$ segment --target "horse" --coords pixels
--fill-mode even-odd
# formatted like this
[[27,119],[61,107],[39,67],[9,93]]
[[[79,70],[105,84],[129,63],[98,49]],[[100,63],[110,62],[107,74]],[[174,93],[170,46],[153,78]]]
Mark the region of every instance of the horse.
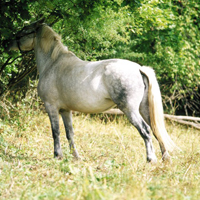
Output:
[[34,50],[37,67],[39,74],[38,93],[43,102],[50,119],[54,145],[54,157],[60,159],[63,157],[60,143],[59,114],[61,115],[64,123],[66,134],[69,144],[70,151],[76,159],[80,158],[74,142],[74,133],[72,123],[72,111],[76,111],[86,113],[97,113],[105,111],[116,106],[125,114],[132,125],[137,129],[144,141],[146,149],[147,162],[156,163],[157,159],[153,145],[152,146],[151,129],[158,142],[161,150],[163,161],[170,160],[170,156],[169,152],[173,151],[177,147],[168,134],[165,127],[162,101],[161,94],[154,70],[149,67],[140,65],[131,61],[123,59],[111,59],[96,61],[85,61],[80,59],[65,46],[61,41],[61,36],[56,33],[51,27],[41,21],[37,21],[23,28],[17,35],[10,45],[9,50],[29,51]]

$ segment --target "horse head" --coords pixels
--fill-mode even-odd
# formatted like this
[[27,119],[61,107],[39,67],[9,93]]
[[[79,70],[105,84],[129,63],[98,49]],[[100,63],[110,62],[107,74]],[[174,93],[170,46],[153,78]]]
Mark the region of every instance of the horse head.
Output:
[[39,29],[42,24],[43,26],[44,19],[40,19],[42,20],[39,20],[30,24],[31,25],[26,26],[16,34],[15,38],[10,44],[7,49],[8,51],[13,50],[20,50],[21,52],[26,51],[24,52],[30,51],[34,49],[34,38],[35,40],[37,30]]

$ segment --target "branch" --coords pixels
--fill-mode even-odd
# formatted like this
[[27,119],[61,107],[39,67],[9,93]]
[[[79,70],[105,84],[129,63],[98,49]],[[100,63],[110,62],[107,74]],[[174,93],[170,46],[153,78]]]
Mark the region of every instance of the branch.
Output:
[[7,90],[11,89],[13,87],[21,81],[28,75],[36,69],[36,65],[32,65],[34,66],[32,67],[27,70],[26,70],[16,78],[12,80],[9,82]]
[[[177,116],[166,114],[164,114],[164,117],[170,120],[172,120],[178,123],[191,126],[197,129],[200,129],[200,125],[199,123],[195,123],[195,122],[200,121],[200,118],[199,117],[183,116]],[[115,115],[123,115],[124,113],[118,109],[111,109],[109,110],[102,113],[108,114]],[[190,121],[187,121],[188,120]]]
[[168,118],[169,119],[181,124],[188,125],[200,130],[200,124],[188,121],[182,120],[182,119]]
[[12,57],[9,57],[5,63],[3,65],[0,70],[0,77],[2,73],[6,66],[11,64],[17,59],[23,56],[19,56],[15,58],[10,62],[8,61],[10,61]]
[[163,115],[166,116],[164,117],[172,120],[183,120],[196,121],[200,121],[200,118],[198,117],[184,116],[176,116],[167,114]]
[[112,109],[108,110],[102,113],[108,114],[115,115],[124,115],[124,114],[121,110],[117,109]]
[[9,63],[9,62],[12,57],[9,57],[7,60],[2,66],[0,70],[0,77],[4,69]]

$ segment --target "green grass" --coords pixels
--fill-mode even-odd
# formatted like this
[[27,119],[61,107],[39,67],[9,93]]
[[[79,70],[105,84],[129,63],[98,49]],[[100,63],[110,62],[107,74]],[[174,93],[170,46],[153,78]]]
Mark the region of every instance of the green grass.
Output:
[[0,199],[61,199],[65,200],[76,199],[92,199],[96,200],[101,199],[117,200],[142,199],[183,199],[187,200],[200,199],[200,132],[192,128],[166,122],[167,129],[175,143],[184,151],[172,154],[172,163],[163,163],[161,160],[161,154],[157,141],[153,140],[154,145],[158,159],[158,163],[154,165],[146,163],[146,156],[144,143],[138,132],[132,127],[124,116],[92,115],[74,115],[73,120],[75,135],[75,140],[77,148],[82,160],[78,161],[74,161],[69,152],[68,143],[65,135],[63,125],[61,121],[61,140],[64,157],[63,160],[57,160],[53,158],[53,142],[49,120],[46,114],[36,111],[25,109],[20,110],[17,117],[15,112],[10,119],[0,118]]

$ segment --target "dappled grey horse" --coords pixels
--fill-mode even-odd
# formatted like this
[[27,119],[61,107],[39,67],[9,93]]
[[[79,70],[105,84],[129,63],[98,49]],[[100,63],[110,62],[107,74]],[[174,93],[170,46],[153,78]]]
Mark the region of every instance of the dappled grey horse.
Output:
[[116,105],[127,117],[131,123],[139,132],[145,143],[148,162],[156,162],[157,159],[154,150],[150,133],[150,128],[158,141],[161,149],[163,161],[170,158],[168,151],[172,151],[176,146],[170,138],[165,128],[163,113],[162,101],[159,87],[153,70],[148,67],[142,67],[138,64],[127,60],[117,59],[112,59],[93,62],[84,61],[75,56],[72,52],[68,51],[68,48],[61,43],[61,37],[56,33],[47,25],[41,22],[35,22],[23,28],[17,35],[17,37],[10,46],[10,50],[15,50],[28,51],[34,49],[39,76],[38,93],[44,103],[47,112],[50,118],[54,142],[54,156],[61,159],[62,155],[60,142],[59,119],[59,113],[61,114],[66,131],[66,135],[69,142],[70,150],[77,159],[79,156],[74,143],[72,121],[72,110],[88,113],[96,113],[105,111]]

